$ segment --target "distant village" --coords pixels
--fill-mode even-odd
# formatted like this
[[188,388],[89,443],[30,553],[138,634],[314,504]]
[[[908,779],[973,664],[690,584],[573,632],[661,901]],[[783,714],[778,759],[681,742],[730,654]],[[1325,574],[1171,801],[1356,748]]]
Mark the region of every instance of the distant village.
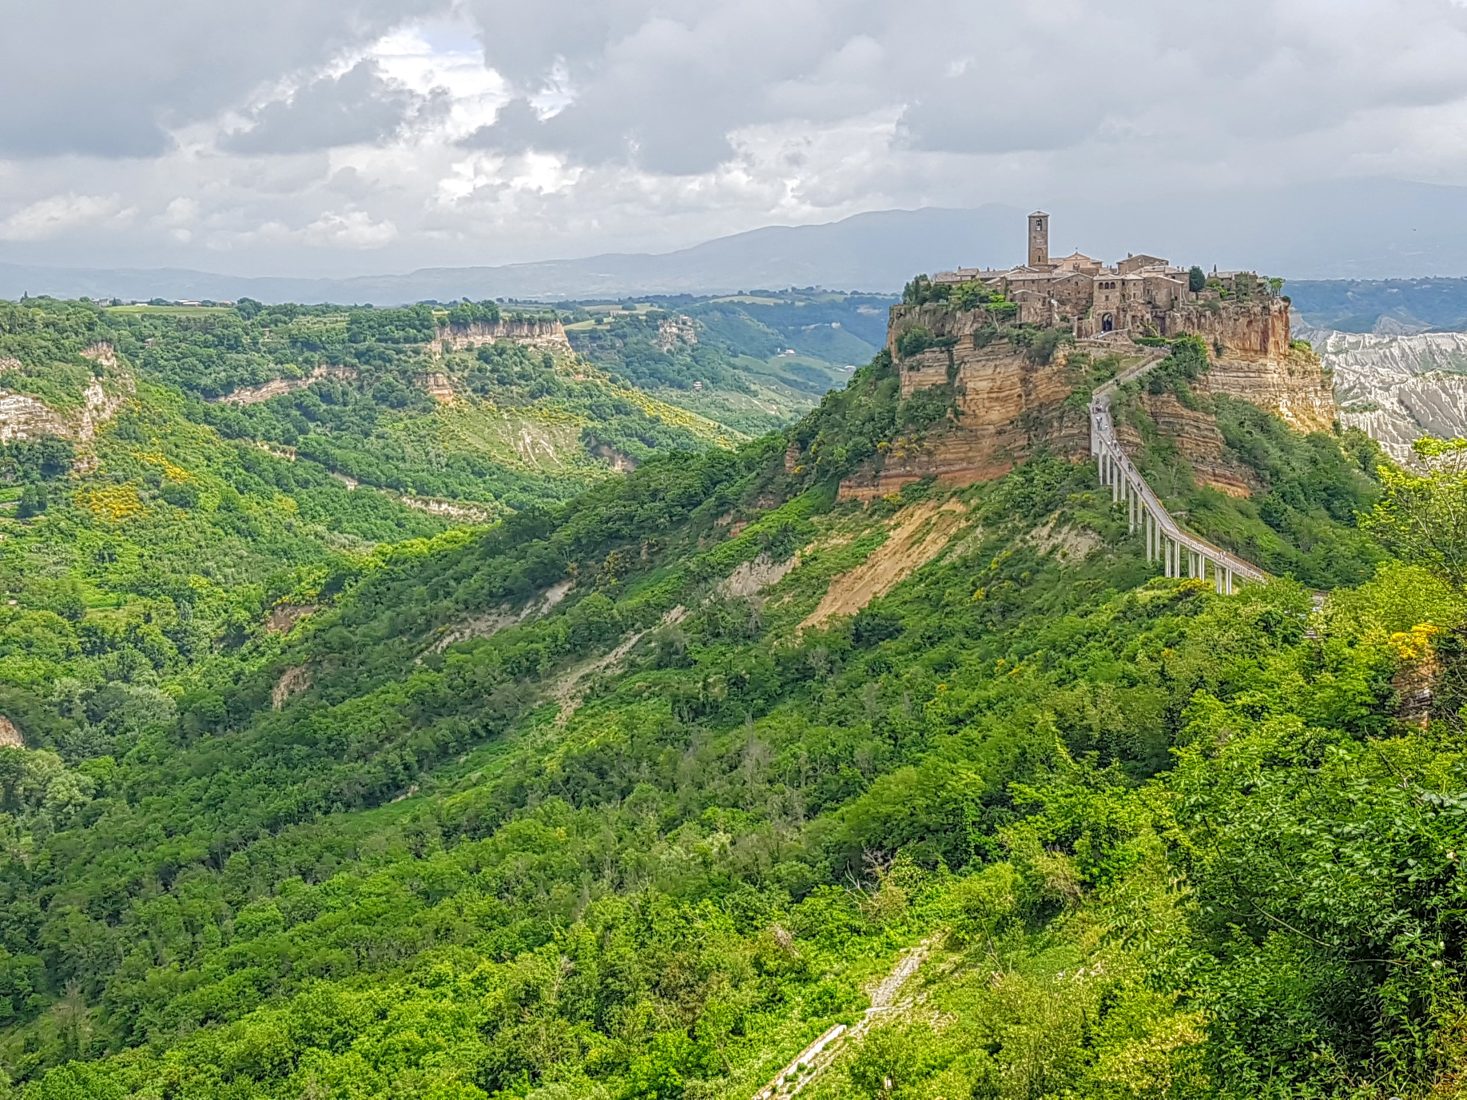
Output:
[[233,300],[191,299],[168,299],[155,297],[150,299],[125,298],[104,296],[87,299],[93,304],[102,307],[132,306],[145,305],[159,307],[229,308],[236,304]]
[[999,291],[1018,306],[1018,322],[1049,326],[1070,325],[1077,337],[1096,337],[1112,332],[1169,331],[1167,315],[1192,302],[1249,297],[1263,285],[1256,273],[1243,271],[1212,272],[1205,275],[1203,288],[1193,289],[1191,269],[1172,265],[1167,259],[1147,254],[1130,254],[1110,266],[1079,251],[1054,260],[1049,255],[1049,214],[1039,210],[1028,216],[1028,256],[1025,264],[1005,269],[962,268],[934,275],[934,285],[979,282]]

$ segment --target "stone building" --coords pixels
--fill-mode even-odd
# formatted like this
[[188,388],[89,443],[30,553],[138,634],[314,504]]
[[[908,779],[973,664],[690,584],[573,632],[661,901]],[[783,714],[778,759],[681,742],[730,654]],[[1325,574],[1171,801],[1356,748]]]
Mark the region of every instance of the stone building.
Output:
[[961,268],[933,276],[935,284],[981,283],[1000,291],[1018,306],[1017,321],[1048,326],[1069,325],[1077,337],[1093,337],[1112,332],[1166,335],[1176,330],[1172,314],[1186,305],[1220,297],[1223,290],[1254,289],[1261,284],[1257,276],[1248,272],[1213,273],[1211,288],[1197,295],[1189,290],[1189,269],[1149,254],[1130,254],[1110,266],[1079,251],[1055,260],[1049,250],[1049,215],[1041,210],[1028,215],[1027,264],[1007,269]]

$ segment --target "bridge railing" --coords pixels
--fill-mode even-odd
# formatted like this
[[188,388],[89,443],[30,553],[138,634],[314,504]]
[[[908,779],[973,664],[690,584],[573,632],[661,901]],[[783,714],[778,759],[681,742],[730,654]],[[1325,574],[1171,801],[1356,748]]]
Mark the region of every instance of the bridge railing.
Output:
[[1148,358],[1118,374],[1116,378],[1096,389],[1089,404],[1091,453],[1095,459],[1101,484],[1111,488],[1114,502],[1126,505],[1131,531],[1140,530],[1146,542],[1148,561],[1161,560],[1166,576],[1206,579],[1210,570],[1218,593],[1230,593],[1238,580],[1261,582],[1268,576],[1251,563],[1185,530],[1176,522],[1121,446],[1111,413],[1111,402],[1119,387],[1146,374],[1167,356],[1165,351],[1157,351]]

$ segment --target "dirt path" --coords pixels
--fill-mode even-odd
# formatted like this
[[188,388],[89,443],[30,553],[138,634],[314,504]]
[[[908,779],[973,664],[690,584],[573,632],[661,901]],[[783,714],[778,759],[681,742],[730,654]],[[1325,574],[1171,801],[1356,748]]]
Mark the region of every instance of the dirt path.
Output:
[[926,940],[903,953],[891,971],[870,991],[871,1004],[853,1026],[837,1025],[829,1029],[803,1050],[754,1096],[753,1100],[789,1100],[818,1079],[835,1061],[842,1049],[863,1037],[878,1017],[885,1013],[907,1007],[911,1002],[896,999],[927,957],[933,941]]

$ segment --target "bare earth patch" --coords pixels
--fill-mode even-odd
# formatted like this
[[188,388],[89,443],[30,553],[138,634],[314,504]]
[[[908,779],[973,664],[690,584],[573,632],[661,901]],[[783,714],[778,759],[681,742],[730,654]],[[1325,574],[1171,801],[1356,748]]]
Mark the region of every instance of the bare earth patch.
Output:
[[299,621],[317,611],[319,607],[315,604],[281,604],[274,607],[268,616],[266,627],[268,632],[278,634],[288,633]]
[[873,600],[889,591],[912,573],[935,558],[964,524],[967,509],[960,501],[950,500],[940,505],[932,500],[906,508],[891,519],[888,539],[859,566],[834,578],[817,608],[800,625],[800,629],[820,625],[835,616],[856,614]]
[[23,749],[25,745],[24,740],[19,730],[8,717],[0,715],[0,748],[12,748]]
[[311,673],[307,665],[289,667],[281,676],[272,690],[272,708],[279,711],[289,699],[309,689],[312,681]]
[[1086,529],[1069,526],[1060,527],[1056,517],[1052,517],[1031,533],[1029,539],[1043,554],[1055,553],[1068,560],[1083,560],[1101,544],[1100,535]]
[[464,619],[450,626],[429,648],[426,652],[440,652],[449,646],[464,641],[488,638],[506,628],[547,612],[561,602],[571,590],[572,582],[567,580],[555,584],[517,611],[507,606],[500,606],[481,614]]
[[[643,638],[656,628],[649,628],[629,634],[611,651],[573,666],[558,678],[551,687],[550,692],[559,705],[557,724],[564,725],[578,708],[587,691],[594,676],[618,666]],[[679,604],[664,614],[656,626],[660,627],[672,625],[683,620],[688,613],[685,607]]]
[[752,560],[740,563],[729,576],[723,579],[717,586],[717,594],[726,598],[745,598],[754,596],[776,584],[792,571],[799,562],[799,555],[795,554],[779,562],[772,561],[767,554],[761,553]]

